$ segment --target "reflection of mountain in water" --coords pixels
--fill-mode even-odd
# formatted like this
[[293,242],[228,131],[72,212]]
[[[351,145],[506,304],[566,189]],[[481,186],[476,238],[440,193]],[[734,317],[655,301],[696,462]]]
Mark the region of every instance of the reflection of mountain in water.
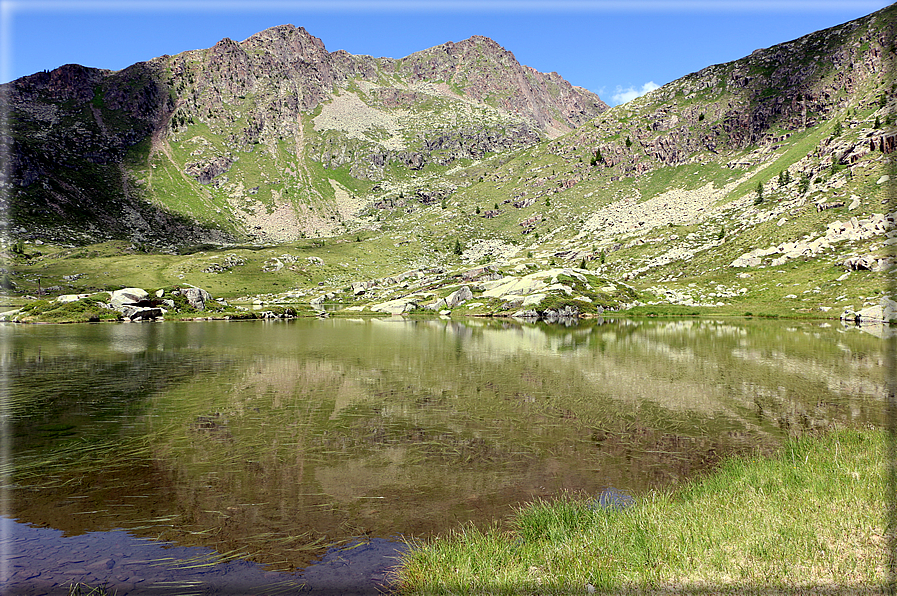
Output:
[[[596,493],[609,486],[638,491],[675,482],[707,468],[727,453],[772,449],[785,433],[846,424],[882,423],[883,344],[872,336],[792,323],[790,329],[773,322],[662,321],[586,323],[566,328],[484,321],[455,322],[385,320],[276,323],[130,325],[132,350],[116,350],[117,325],[28,331],[27,341],[17,343],[15,358],[41,381],[34,388],[53,399],[27,395],[30,385],[17,384],[17,445],[45,446],[28,427],[36,419],[49,426],[79,415],[79,443],[55,454],[40,450],[24,454],[23,461],[52,463],[53,475],[28,474],[24,465],[13,509],[21,519],[75,532],[122,527],[249,557],[283,568],[305,565],[328,542],[361,535],[423,534],[442,531],[469,520],[481,523],[507,515],[510,505],[567,489]],[[101,371],[102,390],[91,384]]]

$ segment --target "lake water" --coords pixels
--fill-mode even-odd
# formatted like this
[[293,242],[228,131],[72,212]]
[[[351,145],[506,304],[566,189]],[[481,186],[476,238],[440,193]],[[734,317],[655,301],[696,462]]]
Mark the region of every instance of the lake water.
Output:
[[[123,595],[152,585],[150,566],[121,567],[128,558],[207,575],[158,580],[225,589],[232,578],[289,586],[304,582],[324,591],[329,577],[322,571],[337,560],[345,573],[362,568],[358,582],[385,582],[397,537],[427,537],[469,522],[484,525],[508,515],[520,503],[573,490],[594,494],[611,487],[635,495],[695,476],[731,453],[771,452],[786,436],[838,426],[884,425],[885,342],[869,333],[832,323],[752,320],[589,320],[572,326],[525,324],[494,320],[408,320],[388,319],[2,326],[3,448],[7,458],[1,543],[7,558],[0,580],[25,592],[65,581],[107,581]],[[159,555],[128,555],[128,549],[150,545]],[[88,539],[112,548],[72,546]],[[59,556],[37,556],[53,546]]]

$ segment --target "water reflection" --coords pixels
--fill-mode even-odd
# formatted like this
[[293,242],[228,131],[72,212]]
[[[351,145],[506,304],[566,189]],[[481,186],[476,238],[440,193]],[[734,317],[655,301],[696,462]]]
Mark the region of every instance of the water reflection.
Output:
[[446,530],[464,522],[486,523],[509,513],[511,505],[567,489],[597,493],[608,486],[634,493],[694,475],[729,453],[773,449],[785,435],[841,425],[881,425],[884,417],[884,342],[859,331],[810,324],[761,321],[589,321],[570,327],[496,321],[406,320],[392,318],[371,320],[4,327],[3,358],[10,375],[9,401],[16,464],[11,513],[20,520],[73,533],[121,528],[187,545],[203,546],[286,570],[304,566],[329,544],[361,536],[423,535]]

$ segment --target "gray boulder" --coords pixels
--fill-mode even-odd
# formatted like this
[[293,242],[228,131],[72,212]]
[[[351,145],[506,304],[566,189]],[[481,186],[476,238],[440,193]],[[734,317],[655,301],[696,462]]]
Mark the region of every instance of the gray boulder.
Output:
[[111,292],[111,296],[110,303],[115,310],[121,310],[122,306],[129,304],[133,304],[142,301],[148,297],[148,292],[140,288],[125,288]]
[[473,294],[470,288],[466,284],[445,298],[446,306],[449,308],[454,308],[464,302],[473,298]]
[[205,304],[213,300],[211,294],[200,288],[192,287],[182,290],[182,292],[191,306],[200,311],[205,309]]

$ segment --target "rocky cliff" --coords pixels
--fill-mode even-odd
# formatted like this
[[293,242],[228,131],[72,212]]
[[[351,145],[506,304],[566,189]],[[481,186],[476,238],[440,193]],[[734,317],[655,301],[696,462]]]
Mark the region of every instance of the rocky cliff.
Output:
[[239,43],[226,38],[211,48],[161,57],[114,72],[69,65],[5,84],[11,119],[10,216],[16,232],[83,240],[117,236],[155,242],[224,241],[247,236],[279,241],[331,232],[373,198],[369,191],[379,182],[399,183],[413,172],[436,174],[455,163],[524,147],[569,130],[608,108],[595,94],[570,85],[555,73],[543,74],[520,65],[512,55],[488,38],[475,37],[456,44],[450,43],[398,60],[327,51],[323,43],[302,28],[285,25],[265,30]]

